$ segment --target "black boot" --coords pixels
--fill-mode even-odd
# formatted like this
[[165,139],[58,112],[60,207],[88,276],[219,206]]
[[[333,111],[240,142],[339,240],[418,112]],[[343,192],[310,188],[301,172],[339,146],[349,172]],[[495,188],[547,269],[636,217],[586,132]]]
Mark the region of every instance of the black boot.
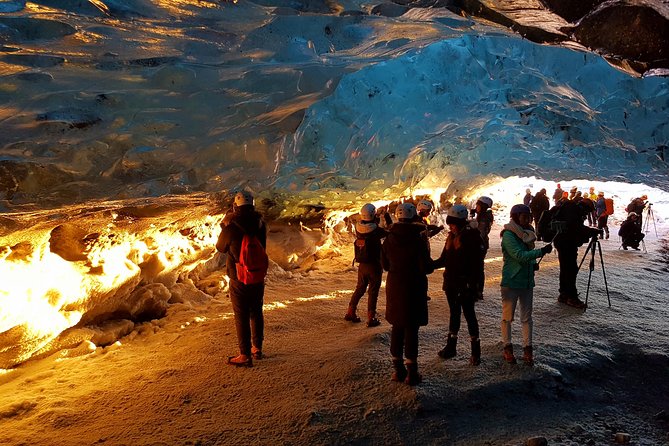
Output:
[[471,338],[471,350],[470,365],[478,366],[481,362],[481,355],[480,338]]
[[446,346],[437,353],[441,358],[446,359],[452,358],[456,356],[457,335],[449,333]]
[[394,371],[391,376],[391,380],[397,382],[404,382],[407,376],[407,370],[401,358],[393,358],[392,362],[393,364]]
[[422,381],[422,376],[418,372],[417,362],[406,362],[407,371],[407,375],[404,382],[409,385],[412,386],[420,384]]
[[349,305],[347,311],[344,317],[344,320],[356,323],[361,322],[361,319],[357,316],[356,311],[356,307],[350,304]]

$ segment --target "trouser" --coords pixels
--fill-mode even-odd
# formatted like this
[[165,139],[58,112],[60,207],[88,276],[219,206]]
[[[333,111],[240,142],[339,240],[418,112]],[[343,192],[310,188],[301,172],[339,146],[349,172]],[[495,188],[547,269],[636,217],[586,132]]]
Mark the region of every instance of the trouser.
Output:
[[236,330],[240,354],[250,355],[252,345],[261,350],[264,337],[264,319],[262,309],[263,305],[264,287],[264,283],[247,285],[233,279],[230,283],[230,296],[234,314]]
[[608,215],[603,215],[598,218],[598,226],[597,224],[598,229],[603,229],[606,235],[607,240],[608,239],[609,233],[609,229],[607,224],[608,222]]
[[577,257],[578,255],[578,247],[574,244],[569,243],[565,244],[560,244],[560,247],[556,246],[558,253],[558,258],[560,270],[559,277],[559,290],[560,294],[570,297],[577,297],[576,279],[578,271]]
[[517,303],[520,307],[520,316],[522,331],[523,347],[532,346],[533,321],[532,317],[533,297],[533,289],[521,289],[501,287],[502,307],[502,315],[501,330],[502,340],[505,346],[511,344],[511,327]]
[[368,292],[368,312],[376,312],[379,292],[382,280],[382,275],[383,271],[380,264],[366,263],[359,263],[358,268],[358,276],[356,288],[352,294],[349,306],[356,308],[359,302],[367,289]]
[[449,326],[449,333],[455,335],[459,332],[461,321],[461,316],[463,313],[467,324],[470,337],[475,338],[479,338],[479,327],[475,311],[475,303],[474,299],[466,289],[459,288],[448,288],[445,292],[450,311]]
[[392,357],[400,359],[404,357],[411,362],[416,362],[418,354],[418,338],[419,326],[404,327],[392,326],[391,332],[390,349]]

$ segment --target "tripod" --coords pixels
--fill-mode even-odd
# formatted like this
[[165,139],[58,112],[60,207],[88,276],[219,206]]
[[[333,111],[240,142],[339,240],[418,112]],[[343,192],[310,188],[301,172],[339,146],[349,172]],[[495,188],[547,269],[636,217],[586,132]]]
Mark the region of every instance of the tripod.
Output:
[[643,232],[648,233],[649,221],[652,219],[654,226],[656,237],[658,236],[656,224],[654,217],[654,214],[652,208],[652,203],[648,203],[645,219],[644,223]]
[[591,254],[589,265],[589,274],[586,292],[586,296],[585,303],[587,308],[587,305],[592,273],[595,267],[595,252],[598,247],[600,261],[601,263],[604,280],[608,302],[608,306],[611,307],[611,303],[609,294],[608,285],[606,277],[603,259],[601,245],[596,234],[591,239],[581,261],[578,266],[577,273],[580,269],[582,265],[589,253]]

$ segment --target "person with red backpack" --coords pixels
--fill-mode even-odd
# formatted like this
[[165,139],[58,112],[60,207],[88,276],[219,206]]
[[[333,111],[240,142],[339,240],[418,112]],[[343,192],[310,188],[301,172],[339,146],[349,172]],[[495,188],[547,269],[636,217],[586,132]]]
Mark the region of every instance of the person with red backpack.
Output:
[[358,262],[358,275],[356,287],[351,297],[344,320],[356,323],[361,321],[356,312],[358,303],[367,289],[368,295],[367,327],[374,327],[379,326],[380,322],[376,315],[377,302],[382,280],[383,269],[381,263],[381,240],[387,236],[388,232],[379,226],[379,221],[376,215],[376,208],[372,203],[366,203],[359,212],[360,220],[355,225],[356,239],[354,243],[354,263]]
[[226,262],[226,271],[230,280],[229,293],[233,309],[240,355],[228,358],[228,365],[252,367],[252,359],[262,359],[262,345],[264,337],[264,319],[262,311],[264,294],[264,281],[268,267],[268,258],[266,252],[266,226],[259,213],[255,211],[253,195],[247,191],[237,192],[234,198],[232,218],[226,218],[216,245],[218,251],[227,255]]

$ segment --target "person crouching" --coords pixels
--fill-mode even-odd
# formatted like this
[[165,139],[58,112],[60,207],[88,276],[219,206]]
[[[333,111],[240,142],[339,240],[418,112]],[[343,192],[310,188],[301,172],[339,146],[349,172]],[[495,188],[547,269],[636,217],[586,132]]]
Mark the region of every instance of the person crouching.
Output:
[[[427,290],[427,275],[433,271],[430,260],[428,241],[423,226],[412,223],[417,214],[415,206],[410,203],[403,203],[398,205],[395,212],[398,222],[393,224],[388,235],[382,245],[381,262],[384,270],[388,271],[386,282],[386,320],[392,325],[390,347],[394,370],[391,380],[417,386],[422,380],[418,371],[417,359],[418,353],[418,337],[419,327],[427,325],[428,321]],[[406,356],[406,367],[402,360]]]
[[635,250],[639,250],[639,245],[645,236],[637,222],[638,222],[638,214],[634,212],[630,212],[626,220],[622,224],[619,230],[618,234],[622,239],[622,249],[627,250],[630,246]]

